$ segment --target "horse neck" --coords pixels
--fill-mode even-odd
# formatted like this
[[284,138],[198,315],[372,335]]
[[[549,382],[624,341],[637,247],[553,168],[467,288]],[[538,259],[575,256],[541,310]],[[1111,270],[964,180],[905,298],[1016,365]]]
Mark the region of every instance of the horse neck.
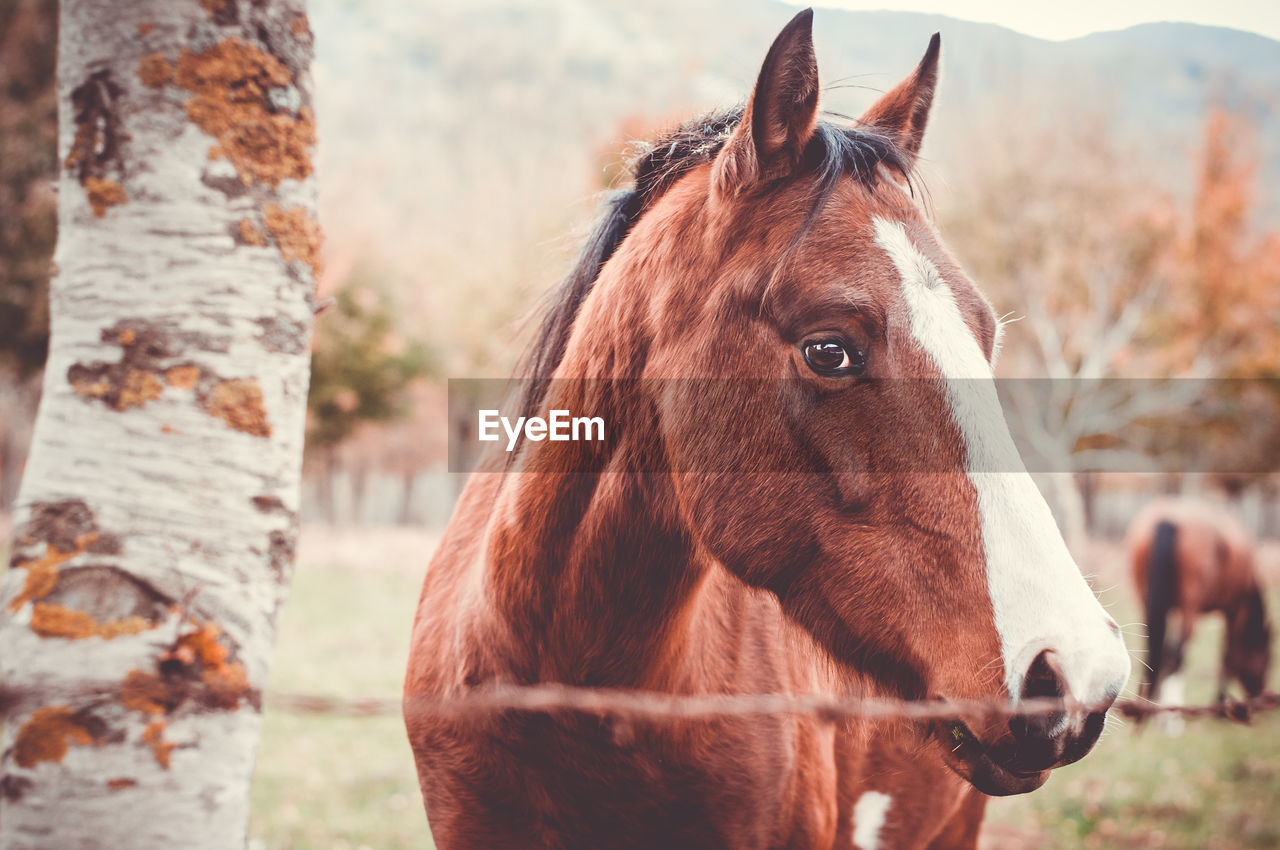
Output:
[[521,461],[524,471],[506,475],[491,515],[485,558],[489,597],[509,636],[506,664],[518,679],[613,687],[661,687],[669,681],[690,628],[692,602],[707,568],[678,512],[670,474],[634,470],[661,469],[651,458],[659,449],[652,435],[625,432],[628,422],[646,421],[624,410],[604,410],[607,427],[620,431],[609,435],[609,456],[592,455],[601,445],[574,441],[530,443]]
[[[697,662],[692,653],[712,652],[730,630],[697,613],[720,608],[719,602],[699,606],[698,601],[723,592],[706,580],[713,562],[699,547],[681,512],[661,439],[652,426],[659,416],[641,384],[653,351],[655,279],[697,280],[706,275],[678,264],[694,261],[679,253],[661,252],[661,274],[655,251],[646,250],[646,229],[658,228],[649,214],[609,260],[577,314],[561,360],[539,407],[604,417],[608,434],[605,442],[530,442],[520,464],[525,471],[508,477],[493,516],[487,562],[495,608],[506,623],[526,675],[536,681],[557,681],[595,686],[673,688]],[[681,206],[676,232],[698,232],[702,204]],[[577,475],[565,470],[593,470]]]

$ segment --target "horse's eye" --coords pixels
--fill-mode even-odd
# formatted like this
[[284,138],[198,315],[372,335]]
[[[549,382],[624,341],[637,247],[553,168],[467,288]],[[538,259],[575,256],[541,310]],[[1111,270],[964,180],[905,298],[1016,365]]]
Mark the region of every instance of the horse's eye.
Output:
[[841,339],[824,338],[807,341],[802,344],[802,352],[807,365],[818,375],[829,377],[861,374],[866,368],[866,353]]

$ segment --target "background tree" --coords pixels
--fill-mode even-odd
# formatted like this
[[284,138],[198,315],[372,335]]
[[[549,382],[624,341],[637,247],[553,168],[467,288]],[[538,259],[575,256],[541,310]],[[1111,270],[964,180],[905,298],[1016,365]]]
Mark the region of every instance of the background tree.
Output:
[[[311,383],[308,401],[307,452],[324,467],[320,483],[322,509],[331,522],[336,521],[332,490],[337,461],[337,448],[363,424],[383,424],[401,419],[412,413],[411,385],[431,372],[432,360],[425,346],[404,335],[398,327],[401,314],[387,292],[368,269],[358,267],[349,275],[335,297],[334,306],[326,311],[322,331],[317,334],[313,350]],[[356,502],[360,497],[361,485],[357,481]]]
[[[1259,417],[1257,397],[1221,398],[1212,379],[1275,374],[1280,362],[1274,331],[1280,318],[1279,235],[1256,234],[1250,215],[1257,174],[1246,124],[1218,109],[1206,118],[1204,146],[1188,167],[1197,174],[1193,199],[1184,206],[1140,168],[1141,159],[1118,145],[1103,116],[1065,128],[1036,127],[1033,121],[1005,129],[1009,142],[994,154],[976,155],[945,229],[969,268],[1013,319],[998,367],[1013,429],[1034,465],[1045,471],[1061,523],[1073,548],[1084,547],[1087,512],[1079,469],[1160,470],[1157,457],[1172,458],[1180,468],[1206,469],[1259,438],[1256,428],[1278,421],[1275,414]],[[1256,415],[1239,415],[1246,401]]]
[[1153,331],[1168,342],[1159,356],[1173,374],[1204,374],[1212,377],[1200,405],[1212,412],[1194,439],[1184,438],[1175,450],[1209,468],[1228,471],[1222,481],[1232,493],[1258,479],[1258,473],[1274,470],[1280,447],[1280,349],[1276,335],[1280,324],[1280,229],[1262,227],[1256,214],[1260,197],[1256,130],[1250,118],[1217,105],[1207,113],[1196,169],[1196,187],[1189,218],[1178,247],[1179,263],[1167,309],[1158,316]]
[[84,0],[61,5],[58,75],[59,234],[52,294],[52,335],[35,435],[14,518],[13,557],[0,589],[0,675],[4,725],[0,783],[0,846],[5,847],[243,847],[249,789],[275,621],[293,564],[314,284],[320,258],[312,172],[311,35],[302,0],[145,0],[129,4]]
[[[1095,441],[1141,417],[1157,414],[1168,400],[1149,393],[1138,399],[1128,391],[1135,385],[1103,382],[1118,374],[1133,375],[1128,360],[1151,309],[1167,288],[1176,236],[1176,217],[1172,200],[1142,175],[1127,167],[1128,156],[1116,144],[1105,120],[1098,117],[1066,128],[1025,123],[1010,129],[1012,139],[996,153],[978,157],[961,190],[962,202],[944,228],[972,272],[1014,323],[1008,327],[997,368],[1011,425],[1031,466],[1045,474],[1059,520],[1069,543],[1077,552],[1085,545],[1086,507],[1075,468],[1093,461],[1078,454],[1098,449]],[[1106,444],[1111,452],[1138,448]],[[1096,398],[1098,394],[1120,392],[1120,398]]]
[[1203,130],[1203,139],[1195,163],[1195,193],[1177,246],[1178,272],[1171,280],[1170,300],[1152,324],[1152,331],[1167,340],[1158,357],[1162,367],[1176,374],[1210,374],[1217,378],[1252,378],[1280,373],[1280,346],[1275,345],[1275,330],[1280,320],[1280,231],[1261,228],[1254,214],[1259,196],[1256,134],[1248,118],[1219,106],[1208,111]]
[[45,360],[48,336],[48,279],[56,226],[56,205],[52,185],[56,172],[56,95],[54,76],[57,10],[56,0],[0,0],[0,512],[8,509],[14,499],[29,439],[29,430],[39,392],[37,376]]

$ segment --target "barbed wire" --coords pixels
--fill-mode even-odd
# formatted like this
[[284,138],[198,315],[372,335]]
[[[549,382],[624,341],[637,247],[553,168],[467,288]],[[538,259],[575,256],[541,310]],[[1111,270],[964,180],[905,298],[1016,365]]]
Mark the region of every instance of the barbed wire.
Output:
[[[1021,701],[1017,706],[991,700],[910,700],[818,694],[672,694],[650,691],[577,687],[559,684],[519,685],[493,684],[450,697],[352,697],[267,691],[266,708],[287,713],[362,718],[414,715],[452,717],[509,712],[540,713],[573,712],[636,720],[671,720],[772,715],[812,716],[830,722],[853,719],[922,722],[1007,719],[1037,716],[1081,709],[1080,704],[1057,698],[1038,698]],[[1137,698],[1121,699],[1109,708],[1111,713],[1139,722],[1160,714],[1192,719],[1213,718],[1249,724],[1254,715],[1280,708],[1280,693],[1268,691],[1250,698],[1194,705],[1160,704]],[[44,703],[52,699],[109,702],[119,698],[119,685],[95,684],[16,690],[0,686],[0,715],[22,704]]]
[[[455,717],[485,713],[520,712],[547,713],[572,712],[651,720],[772,715],[804,715],[831,721],[855,719],[904,720],[919,722],[1028,717],[1080,709],[1080,704],[1057,698],[1026,699],[1016,706],[988,700],[919,701],[812,694],[713,694],[683,695],[633,690],[588,688],[554,684],[522,686],[496,684],[451,697],[409,697],[404,700],[384,697],[353,698],[268,691],[267,708],[291,713],[359,717],[412,715]],[[1164,705],[1141,699],[1119,700],[1109,710],[1129,719],[1142,720],[1157,715],[1175,715],[1187,718],[1216,718],[1248,723],[1255,714],[1280,708],[1280,694],[1269,691],[1248,699],[1197,705]]]

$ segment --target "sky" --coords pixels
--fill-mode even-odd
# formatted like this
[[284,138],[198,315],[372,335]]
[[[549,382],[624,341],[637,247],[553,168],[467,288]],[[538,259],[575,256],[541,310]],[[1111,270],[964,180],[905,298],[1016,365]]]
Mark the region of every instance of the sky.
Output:
[[995,23],[1026,34],[1052,40],[1065,40],[1094,32],[1122,29],[1140,23],[1156,21],[1182,21],[1252,31],[1280,41],[1280,0],[1094,0],[1057,0],[1053,3],[1034,0],[909,0],[902,2],[878,0],[790,0],[796,4],[853,9],[888,9],[934,13],[967,20]]

